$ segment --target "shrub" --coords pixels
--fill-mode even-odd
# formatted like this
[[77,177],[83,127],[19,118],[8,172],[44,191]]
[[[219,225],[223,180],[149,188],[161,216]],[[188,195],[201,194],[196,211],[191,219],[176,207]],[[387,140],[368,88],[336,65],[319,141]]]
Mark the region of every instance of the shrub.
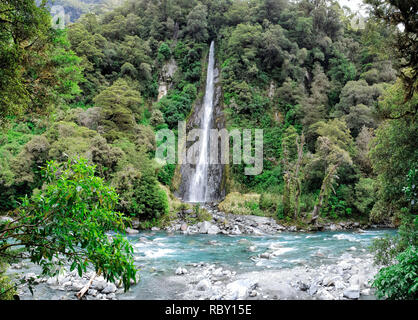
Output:
[[[8,258],[15,256],[13,248],[19,246],[28,253],[31,261],[41,265],[42,273],[49,276],[57,274],[61,266],[69,264],[71,271],[77,269],[80,276],[91,266],[96,272],[101,272],[108,281],[115,282],[121,278],[126,289],[130,288],[130,281],[135,279],[136,271],[133,258],[133,250],[130,244],[119,232],[124,232],[127,219],[114,209],[118,201],[118,196],[113,189],[105,184],[102,178],[95,176],[95,166],[88,165],[86,159],[79,159],[59,165],[52,161],[48,163],[43,172],[44,189],[31,198],[25,197],[19,210],[17,219],[0,227],[0,256]],[[110,229],[116,233],[110,239],[106,233]]]
[[129,165],[118,172],[112,182],[112,185],[120,195],[121,199],[119,206],[119,209],[128,215],[135,216],[143,220],[159,218],[163,215],[168,213],[169,207],[167,196],[165,192],[159,186],[156,178],[148,171],[141,172],[136,170],[133,166]]
[[276,194],[266,193],[262,193],[260,197],[259,203],[260,209],[270,214],[273,214],[277,212],[278,206],[280,199]]
[[376,294],[378,298],[384,298],[394,300],[414,300],[418,299],[418,252],[414,245],[409,247],[409,248],[397,256],[398,263],[381,269],[374,279],[373,286],[377,289]]

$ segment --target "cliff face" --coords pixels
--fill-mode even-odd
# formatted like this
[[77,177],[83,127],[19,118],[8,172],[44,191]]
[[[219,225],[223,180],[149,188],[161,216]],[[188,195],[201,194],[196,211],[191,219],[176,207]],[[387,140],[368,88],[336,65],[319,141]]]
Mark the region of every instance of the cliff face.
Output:
[[[225,197],[225,182],[224,184],[225,165],[221,164],[221,142],[218,138],[218,164],[209,164],[208,169],[208,181],[207,198],[213,201],[219,201]],[[222,89],[220,83],[219,74],[220,76],[219,68],[216,67],[214,71],[214,82],[215,88],[213,106],[213,115],[210,127],[219,130],[225,128],[225,118],[223,113],[222,96]],[[181,164],[179,169],[181,180],[176,195],[181,198],[187,200],[189,197],[189,188],[191,181],[191,179],[196,169],[196,165],[190,164]],[[201,128],[201,120],[203,117],[203,96],[194,106],[191,114],[188,120],[186,128],[187,132],[195,128]],[[189,140],[186,144],[187,150],[195,142]]]

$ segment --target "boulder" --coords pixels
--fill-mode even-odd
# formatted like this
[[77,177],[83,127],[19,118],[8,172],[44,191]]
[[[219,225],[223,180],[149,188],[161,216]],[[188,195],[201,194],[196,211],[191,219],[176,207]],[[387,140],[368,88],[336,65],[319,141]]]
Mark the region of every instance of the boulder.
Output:
[[208,234],[214,234],[212,235],[220,233],[220,229],[215,225],[211,225],[211,227],[210,225],[207,231]]
[[175,272],[177,276],[178,275],[188,274],[186,273],[188,273],[187,269],[180,267],[178,267]]
[[256,280],[252,279],[240,279],[228,284],[226,287],[228,294],[227,292],[226,299],[229,300],[241,300],[247,298],[249,293],[250,292],[256,288],[258,284]]
[[241,235],[242,233],[239,228],[238,225],[235,225],[233,228],[233,230],[231,232],[232,235]]
[[343,296],[349,299],[359,299],[360,295],[360,290],[358,286],[354,286],[354,287],[347,288],[343,293]]
[[140,233],[139,232],[139,231],[128,227],[128,228],[125,229],[125,231],[128,235],[132,235]]
[[106,282],[107,281],[103,280],[97,279],[99,280],[93,280],[91,287],[91,288],[99,291],[103,290],[106,286]]
[[270,259],[270,255],[271,257],[270,253],[266,252],[265,252],[261,254],[260,253],[260,258],[266,259]]
[[196,289],[199,291],[208,291],[211,287],[211,283],[208,279],[204,279],[202,280],[196,285]]
[[117,290],[117,288],[115,284],[113,283],[107,283],[107,284],[103,290],[100,292],[104,294],[115,293]]
[[209,229],[212,225],[209,221],[205,221],[201,223],[200,224],[199,229],[199,233],[203,234],[207,234]]
[[187,231],[188,226],[187,223],[182,223],[184,224],[181,224],[180,230],[183,231]]
[[311,285],[308,291],[309,295],[311,295],[311,296],[317,293],[318,289],[318,286],[314,284],[312,285]]
[[87,294],[95,297],[96,295],[97,297],[98,291],[94,289],[93,289],[89,289],[87,293]]

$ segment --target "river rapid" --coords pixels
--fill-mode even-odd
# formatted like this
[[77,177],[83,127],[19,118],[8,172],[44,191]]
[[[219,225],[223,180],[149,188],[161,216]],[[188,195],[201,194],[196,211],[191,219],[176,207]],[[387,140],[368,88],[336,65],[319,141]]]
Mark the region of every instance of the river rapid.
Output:
[[[372,230],[354,231],[324,231],[312,233],[283,232],[272,235],[224,235],[169,233],[162,231],[144,231],[137,234],[128,236],[135,250],[135,261],[139,269],[140,281],[124,294],[122,288],[112,286],[99,278],[94,281],[92,288],[86,296],[87,299],[373,299],[373,294],[369,282],[379,268],[372,263],[373,257],[369,250],[372,240],[388,234],[396,234],[395,230]],[[91,273],[86,274],[84,278],[80,278],[74,273],[63,271],[59,277],[37,279],[32,295],[26,287],[21,288],[20,299],[75,299],[75,294],[88,280]],[[8,272],[18,277],[32,277],[40,272],[40,268],[24,260],[22,263],[12,265]]]

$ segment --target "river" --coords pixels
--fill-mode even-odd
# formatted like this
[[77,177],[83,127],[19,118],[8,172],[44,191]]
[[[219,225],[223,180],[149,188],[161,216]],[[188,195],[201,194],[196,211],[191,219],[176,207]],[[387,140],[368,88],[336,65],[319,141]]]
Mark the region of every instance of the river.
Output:
[[[189,283],[180,275],[176,275],[176,270],[180,267],[190,270],[206,264],[236,272],[236,277],[246,274],[268,272],[272,274],[286,271],[291,274],[293,270],[302,268],[313,270],[335,265],[345,256],[349,255],[352,261],[359,261],[370,256],[369,248],[373,239],[381,237],[385,234],[395,235],[396,230],[367,230],[363,232],[345,231],[333,232],[329,231],[310,233],[292,233],[284,232],[273,235],[254,236],[210,235],[205,234],[186,235],[179,233],[173,233],[144,231],[128,237],[134,247],[136,264],[140,269],[141,281],[127,292],[118,294],[117,299],[183,299]],[[74,299],[74,292],[53,289],[44,282],[35,286],[33,296],[25,289],[21,299]],[[39,267],[26,262],[24,267],[19,270],[10,269],[8,273],[17,273],[26,274],[31,272],[39,273]],[[261,258],[262,253],[269,253],[269,258]]]

